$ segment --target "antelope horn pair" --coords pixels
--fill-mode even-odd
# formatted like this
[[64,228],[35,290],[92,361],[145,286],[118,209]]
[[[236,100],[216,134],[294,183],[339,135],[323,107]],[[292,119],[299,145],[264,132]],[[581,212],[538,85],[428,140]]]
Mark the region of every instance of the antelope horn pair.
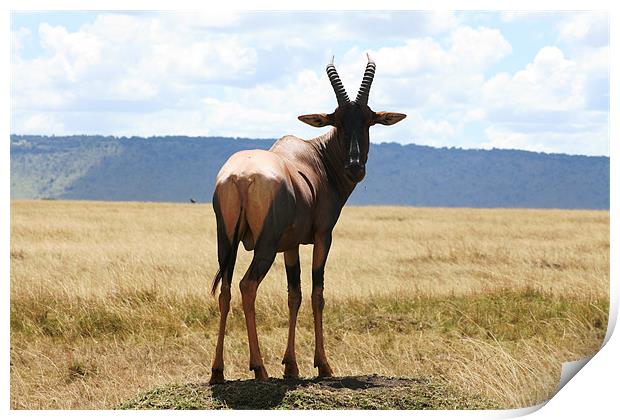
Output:
[[[356,98],[354,102],[361,105],[367,105],[370,90],[374,76],[376,65],[367,53],[368,61],[360,88]],[[338,105],[341,106],[351,102],[346,92],[335,67],[334,62],[334,58],[332,58],[332,62],[327,65],[326,71],[337,98]]]

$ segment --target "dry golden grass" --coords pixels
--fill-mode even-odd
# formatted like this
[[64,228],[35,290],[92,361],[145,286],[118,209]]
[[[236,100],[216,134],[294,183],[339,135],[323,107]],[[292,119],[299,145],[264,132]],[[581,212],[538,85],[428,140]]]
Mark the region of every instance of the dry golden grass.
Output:
[[[599,211],[443,209],[378,207],[347,207],[340,218],[326,269],[325,320],[327,354],[337,375],[380,374],[391,376],[434,377],[486,397],[505,407],[527,406],[546,399],[558,383],[561,362],[593,354],[602,342],[607,323],[609,276],[609,212]],[[172,382],[204,381],[209,377],[218,317],[216,300],[209,293],[211,279],[216,270],[215,222],[211,205],[45,201],[13,201],[11,207],[11,402],[12,408],[110,408],[144,390]],[[274,377],[282,374],[281,358],[286,344],[287,315],[286,281],[280,255],[260,288],[257,307],[259,337],[268,372]],[[226,378],[250,378],[246,337],[238,290],[235,286],[225,350]],[[311,310],[305,297],[298,326],[297,351],[302,376],[314,376]],[[303,296],[310,296],[310,247],[301,247]],[[240,249],[235,275],[235,285],[249,264],[251,254]]]

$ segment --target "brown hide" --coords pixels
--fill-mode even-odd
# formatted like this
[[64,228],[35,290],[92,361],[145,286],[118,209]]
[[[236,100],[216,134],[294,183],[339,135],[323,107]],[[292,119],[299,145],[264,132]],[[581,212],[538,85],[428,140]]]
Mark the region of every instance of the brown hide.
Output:
[[284,137],[277,141],[269,151],[257,150],[241,151],[230,157],[217,176],[214,196],[219,206],[228,241],[232,243],[236,224],[240,223],[240,238],[247,250],[252,250],[263,231],[263,225],[270,210],[276,213],[276,227],[283,232],[276,245],[276,252],[282,252],[301,244],[312,244],[315,231],[329,231],[334,227],[342,206],[354,188],[355,183],[335,173],[330,177],[327,172],[337,172],[337,166],[343,166],[344,157],[339,155],[338,139],[335,129],[326,135],[307,141],[291,136]]

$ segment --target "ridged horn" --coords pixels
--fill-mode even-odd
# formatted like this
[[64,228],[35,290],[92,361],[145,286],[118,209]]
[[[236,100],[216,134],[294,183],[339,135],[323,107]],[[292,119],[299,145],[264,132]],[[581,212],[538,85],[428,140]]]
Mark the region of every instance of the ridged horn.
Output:
[[332,57],[332,61],[327,65],[326,70],[328,76],[335,93],[339,107],[350,102],[350,101],[338,74],[334,64],[334,57]]
[[369,54],[367,54],[368,62],[366,68],[360,88],[357,96],[355,102],[361,105],[367,105],[370,90],[373,80],[375,72],[376,66],[375,62],[370,58]]

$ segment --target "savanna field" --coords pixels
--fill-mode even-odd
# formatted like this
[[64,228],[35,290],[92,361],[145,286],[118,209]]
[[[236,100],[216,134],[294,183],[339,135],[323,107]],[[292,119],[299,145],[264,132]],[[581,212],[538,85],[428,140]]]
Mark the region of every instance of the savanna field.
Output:
[[[373,375],[415,379],[445,394],[453,391],[476,407],[513,408],[531,405],[547,399],[557,386],[562,363],[591,355],[600,347],[606,331],[609,300],[609,211],[409,208],[405,207],[345,207],[337,226],[326,268],[324,325],[327,355],[336,376]],[[11,407],[15,409],[72,408],[118,408],[154,389],[164,390],[172,384],[204,384],[209,378],[219,319],[217,299],[210,295],[211,280],[217,269],[214,213],[210,205],[63,201],[13,201],[11,205]],[[257,321],[260,344],[267,370],[272,377],[282,377],[288,322],[286,279],[281,254],[260,286],[257,301]],[[247,334],[237,285],[252,256],[241,247],[235,272],[232,302],[224,351],[226,379],[253,379],[248,367]],[[309,299],[310,289],[311,246],[301,247],[303,301],[298,320],[297,355],[301,376],[314,377],[312,316]]]

